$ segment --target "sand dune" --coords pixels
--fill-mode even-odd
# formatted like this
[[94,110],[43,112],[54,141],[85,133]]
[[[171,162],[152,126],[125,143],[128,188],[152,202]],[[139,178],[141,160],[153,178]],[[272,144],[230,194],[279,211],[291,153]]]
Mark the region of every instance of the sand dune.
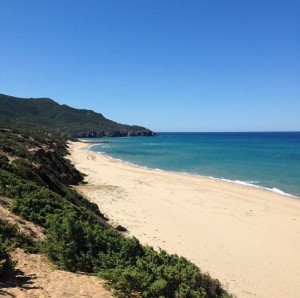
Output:
[[185,256],[195,263],[204,271],[208,271],[214,278],[218,278],[227,289],[239,297],[300,297],[300,200],[268,191],[218,180],[144,169],[128,165],[101,155],[86,151],[89,145],[74,141],[71,145],[71,159],[79,170],[87,174],[87,185],[78,187],[81,192],[99,205],[101,210],[114,222],[124,226],[143,243]]

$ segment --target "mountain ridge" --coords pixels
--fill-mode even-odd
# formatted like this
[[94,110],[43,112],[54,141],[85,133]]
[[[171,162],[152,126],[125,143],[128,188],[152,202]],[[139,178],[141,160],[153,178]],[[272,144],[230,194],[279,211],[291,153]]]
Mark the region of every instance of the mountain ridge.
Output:
[[52,99],[46,97],[40,98],[23,98],[2,94],[0,92],[0,124],[21,128],[26,128],[38,130],[44,130],[52,132],[61,133],[69,137],[91,137],[101,137],[146,136],[155,136],[154,132],[142,126],[121,124],[106,118],[100,113],[86,109],[77,109],[64,104],[61,105]]

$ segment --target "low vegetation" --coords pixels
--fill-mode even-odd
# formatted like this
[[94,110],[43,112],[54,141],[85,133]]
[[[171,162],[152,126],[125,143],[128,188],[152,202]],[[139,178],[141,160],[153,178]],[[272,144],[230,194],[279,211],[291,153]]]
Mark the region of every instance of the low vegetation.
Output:
[[0,242],[0,278],[4,278],[12,273],[15,266],[15,262],[13,261],[9,252],[7,248],[2,242],[2,239]]
[[73,190],[67,185],[81,182],[84,177],[63,157],[67,152],[67,145],[63,140],[44,134],[37,135],[31,132],[24,132],[13,129],[1,129],[0,134],[0,195],[14,199],[10,210],[23,218],[43,227],[46,235],[46,239],[37,243],[24,236],[12,225],[4,221],[0,221],[0,275],[5,274],[13,269],[14,265],[9,253],[13,248],[18,247],[45,253],[59,268],[75,272],[79,271],[95,274],[105,279],[117,297],[162,297],[173,298],[220,297],[229,297],[217,279],[213,279],[207,274],[203,274],[200,269],[184,258],[161,251],[156,251],[150,247],[144,246],[135,238],[126,237],[110,227],[96,205],[88,201]]

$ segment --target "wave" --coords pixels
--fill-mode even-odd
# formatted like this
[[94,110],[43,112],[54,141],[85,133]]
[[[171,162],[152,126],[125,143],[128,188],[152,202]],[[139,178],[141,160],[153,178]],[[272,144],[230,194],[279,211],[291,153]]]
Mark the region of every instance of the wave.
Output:
[[291,197],[299,199],[300,198],[289,193],[287,193],[277,188],[271,188],[265,187],[261,185],[258,185],[256,184],[260,182],[258,181],[249,181],[231,180],[222,178],[218,178],[212,177],[211,178],[228,182],[252,187],[259,189],[265,190],[280,194],[282,195]]
[[161,144],[156,143],[143,143],[140,145],[147,146],[157,146]]

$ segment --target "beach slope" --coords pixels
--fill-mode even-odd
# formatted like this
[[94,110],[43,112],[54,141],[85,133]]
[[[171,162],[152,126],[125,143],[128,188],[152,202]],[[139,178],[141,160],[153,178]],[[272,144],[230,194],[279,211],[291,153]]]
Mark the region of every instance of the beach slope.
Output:
[[126,164],[87,150],[90,144],[79,142],[69,142],[71,158],[76,168],[87,175],[85,179],[88,184],[75,187],[88,198],[99,205],[100,210],[115,224],[120,224],[129,230],[130,235],[137,237],[141,242],[186,257],[197,265],[205,272],[209,272],[213,278],[218,278],[228,291],[240,297],[300,297],[300,200],[265,190],[215,179],[145,169]]

